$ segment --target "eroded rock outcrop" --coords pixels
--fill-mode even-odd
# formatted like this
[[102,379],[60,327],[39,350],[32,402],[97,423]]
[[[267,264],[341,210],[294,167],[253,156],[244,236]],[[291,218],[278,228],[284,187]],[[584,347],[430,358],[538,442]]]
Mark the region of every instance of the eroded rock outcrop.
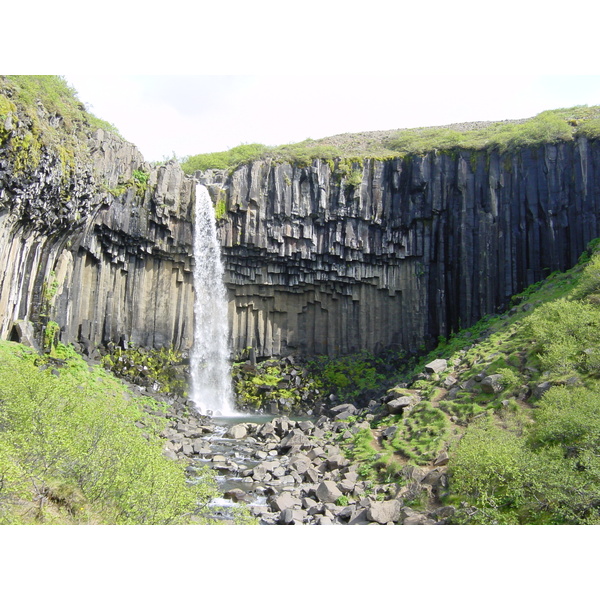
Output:
[[179,348],[189,348],[192,342],[193,303],[192,266],[192,182],[174,162],[154,168],[147,164],[137,149],[114,134],[99,129],[77,143],[76,151],[59,145],[41,145],[34,157],[30,152],[19,158],[15,153],[31,135],[31,124],[15,110],[3,125],[3,143],[0,148],[0,337],[19,336],[14,323],[31,322],[39,337],[48,319],[57,322],[61,329],[60,337],[64,343],[79,343],[90,353],[100,344],[108,342],[158,347],[173,345]]

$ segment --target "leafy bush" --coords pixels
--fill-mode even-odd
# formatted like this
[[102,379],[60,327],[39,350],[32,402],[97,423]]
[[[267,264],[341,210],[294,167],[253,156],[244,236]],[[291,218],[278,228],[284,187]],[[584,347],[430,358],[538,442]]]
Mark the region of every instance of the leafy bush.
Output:
[[585,268],[581,274],[574,290],[574,297],[581,299],[591,294],[599,293],[600,289],[600,253],[596,253],[587,259]]
[[323,356],[317,358],[309,363],[310,368],[320,383],[327,395],[334,394],[342,402],[358,402],[366,399],[382,389],[382,385],[385,380],[385,375],[380,372],[382,361],[367,351],[358,353],[337,358],[331,358]]
[[149,416],[138,399],[130,397],[116,379],[97,366],[90,372],[86,363],[72,352],[65,352],[68,358],[56,375],[56,369],[39,369],[37,356],[17,344],[0,342],[0,466],[2,471],[4,500],[2,517],[5,522],[28,522],[18,506],[36,506],[33,515],[42,518],[64,513],[60,522],[156,524],[188,522],[193,514],[212,497],[215,490],[212,477],[204,474],[194,486],[187,484],[184,465],[162,457],[163,442],[157,433],[167,424],[164,419]]
[[542,368],[558,375],[567,375],[577,370],[587,372],[595,368],[596,352],[600,343],[600,308],[582,301],[572,301],[562,298],[539,307],[526,319],[524,326],[533,339],[541,362]]
[[580,388],[572,389],[557,387],[548,391],[541,400],[534,423],[520,433],[490,419],[470,427],[456,448],[450,463],[451,489],[478,509],[478,513],[467,518],[470,523],[597,523],[599,518],[600,496],[600,461],[597,450],[600,439],[600,411],[599,390],[597,386],[591,389]]
[[582,387],[576,388],[568,388],[560,386],[551,387],[544,395],[543,400],[537,410],[535,422],[531,429],[531,439],[534,446],[548,445],[553,446],[560,446],[565,455],[580,456],[587,451],[595,451],[600,445],[600,386],[596,384],[590,389]]

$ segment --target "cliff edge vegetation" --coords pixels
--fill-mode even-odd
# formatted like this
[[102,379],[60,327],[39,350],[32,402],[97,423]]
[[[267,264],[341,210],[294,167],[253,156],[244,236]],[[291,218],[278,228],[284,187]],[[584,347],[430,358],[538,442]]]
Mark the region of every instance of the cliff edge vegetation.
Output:
[[529,146],[571,141],[582,135],[593,140],[600,138],[600,106],[580,106],[544,111],[531,118],[492,122],[476,122],[417,128],[342,134],[316,140],[308,139],[302,142],[271,147],[256,143],[237,146],[226,151],[194,155],[182,159],[181,167],[187,174],[209,169],[233,169],[240,165],[256,160],[270,159],[278,162],[305,165],[315,159],[330,160],[340,159],[359,160],[370,158],[385,159],[409,155],[458,150],[496,150],[503,152]]

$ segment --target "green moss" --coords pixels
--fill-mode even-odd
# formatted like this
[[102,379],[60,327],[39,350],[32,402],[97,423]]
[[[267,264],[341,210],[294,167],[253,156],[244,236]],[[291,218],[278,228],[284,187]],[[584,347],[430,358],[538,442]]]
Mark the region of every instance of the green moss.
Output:
[[172,347],[157,349],[146,349],[139,347],[132,347],[125,350],[118,348],[114,348],[102,357],[101,363],[104,368],[118,376],[136,384],[160,389],[161,393],[173,393],[182,396],[187,395],[187,382],[181,367],[183,361],[181,352]]
[[43,347],[46,352],[52,353],[58,341],[58,334],[60,330],[59,324],[53,321],[49,321],[44,328]]
[[449,433],[448,418],[440,408],[434,408],[430,402],[422,401],[402,420],[394,438],[389,442],[384,442],[384,447],[389,447],[405,456],[418,464],[426,464],[432,461],[440,452]]

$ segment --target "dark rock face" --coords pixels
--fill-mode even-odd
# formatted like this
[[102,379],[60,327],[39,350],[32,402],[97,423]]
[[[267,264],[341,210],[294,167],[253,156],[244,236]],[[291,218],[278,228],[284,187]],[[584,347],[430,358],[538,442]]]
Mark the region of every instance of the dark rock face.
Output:
[[259,162],[241,167],[230,176],[208,172],[202,175],[214,197],[226,202],[228,213],[219,223],[230,296],[230,315],[234,349],[254,347],[259,357],[297,352],[336,355],[360,349],[376,350],[394,344],[410,350],[504,308],[511,296],[553,271],[572,267],[589,241],[599,235],[600,199],[600,144],[581,138],[577,142],[523,149],[510,154],[458,152],[382,161],[367,160],[352,167],[362,171],[362,183],[350,187],[335,165],[320,160],[305,168]]
[[[226,209],[219,223],[230,302],[229,314],[234,354],[252,347],[254,357],[300,354],[343,354],[362,349],[376,351],[392,345],[412,351],[505,306],[510,297],[552,271],[572,266],[591,239],[600,235],[600,144],[582,138],[576,142],[525,149],[508,154],[457,152],[351,164],[318,160],[305,167],[263,162],[242,166],[232,173],[210,172],[200,174],[218,206]],[[63,343],[78,342],[88,351],[108,342],[155,347],[191,348],[193,337],[192,254],[194,183],[174,162],[151,168],[134,146],[101,129],[87,140],[87,154],[66,172],[59,155],[43,148],[36,168],[11,171],[6,147],[0,146],[0,337],[10,338],[16,321],[32,322],[39,338],[46,319],[58,322]],[[133,175],[141,170],[148,176],[146,186],[137,186]]]
[[[192,341],[193,304],[192,267],[192,182],[174,162],[152,169],[134,146],[107,132],[99,130],[87,141],[87,150],[78,156],[71,172],[66,171],[55,151],[44,147],[38,166],[18,172],[0,169],[0,337],[11,338],[14,322],[31,322],[40,336],[45,321],[52,319],[61,326],[61,340],[66,343],[80,343],[86,351],[108,342],[156,347],[174,345],[179,348],[190,348]],[[0,165],[10,165],[9,150],[0,146]],[[148,175],[146,186],[135,186],[135,171]]]

